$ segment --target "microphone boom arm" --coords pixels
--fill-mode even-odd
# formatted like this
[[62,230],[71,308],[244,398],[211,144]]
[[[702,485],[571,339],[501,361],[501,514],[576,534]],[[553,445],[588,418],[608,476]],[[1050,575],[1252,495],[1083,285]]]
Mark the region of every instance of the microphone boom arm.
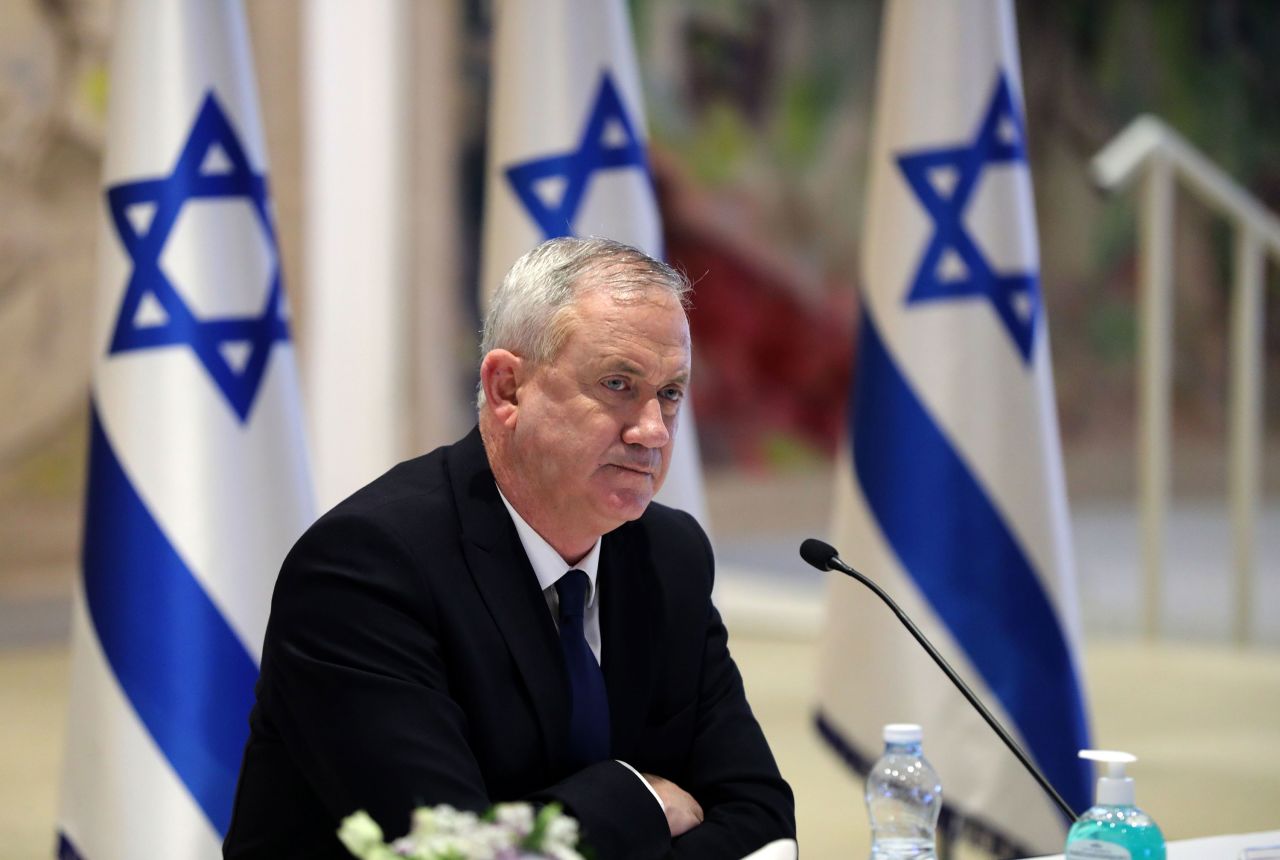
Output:
[[1077,815],[1030,759],[1017,742],[991,713],[908,616],[878,584],[833,555],[827,563],[829,568],[838,570],[863,584],[879,597],[894,613],[917,641],[1021,763],[1072,822],[1077,821]]

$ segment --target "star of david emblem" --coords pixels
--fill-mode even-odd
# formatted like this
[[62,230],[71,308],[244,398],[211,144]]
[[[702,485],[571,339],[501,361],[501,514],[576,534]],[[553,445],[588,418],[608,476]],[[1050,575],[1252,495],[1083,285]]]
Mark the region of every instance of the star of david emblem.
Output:
[[907,304],[975,298],[988,300],[1012,339],[1025,363],[1029,364],[1040,310],[1039,279],[1037,271],[997,271],[966,227],[963,219],[985,167],[1016,163],[1027,166],[1023,122],[1004,73],[998,75],[995,91],[971,143],[905,153],[896,160],[908,183],[933,222],[933,230],[905,300]]
[[645,149],[629,117],[610,75],[605,71],[577,147],[571,151],[534,159],[510,166],[505,172],[514,192],[547,239],[574,235],[574,223],[592,177],[598,171],[634,168],[648,175]]
[[[212,92],[207,93],[172,172],[167,176],[118,184],[107,189],[106,198],[117,233],[133,265],[116,321],[107,355],[139,350],[183,346],[190,348],[242,423],[248,420],[274,343],[288,340],[275,232],[269,208],[266,176],[253,171],[235,131]],[[248,206],[252,227],[265,241],[266,272],[261,303],[249,315],[198,313],[161,263],[185,206],[202,201],[240,201]],[[197,274],[200,279],[228,276],[243,249],[223,242],[225,235],[195,239],[218,242],[220,246],[206,249],[228,265]],[[237,291],[256,288],[255,284],[227,284]]]

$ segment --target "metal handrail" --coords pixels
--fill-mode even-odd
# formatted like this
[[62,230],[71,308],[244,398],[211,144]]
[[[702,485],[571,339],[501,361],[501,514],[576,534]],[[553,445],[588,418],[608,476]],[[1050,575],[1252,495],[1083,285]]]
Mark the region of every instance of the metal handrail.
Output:
[[1263,289],[1266,255],[1280,265],[1280,219],[1165,123],[1150,115],[1138,117],[1094,157],[1090,169],[1101,188],[1116,191],[1141,176],[1139,256],[1140,261],[1139,480],[1144,585],[1144,630],[1149,639],[1157,636],[1163,561],[1163,537],[1170,486],[1170,463],[1173,236],[1175,182],[1179,180],[1197,197],[1235,224],[1236,241],[1230,329],[1231,373],[1229,395],[1228,490],[1230,498],[1235,589],[1233,636],[1239,644],[1249,641],[1253,589],[1254,539],[1259,502],[1262,435],[1262,363]]

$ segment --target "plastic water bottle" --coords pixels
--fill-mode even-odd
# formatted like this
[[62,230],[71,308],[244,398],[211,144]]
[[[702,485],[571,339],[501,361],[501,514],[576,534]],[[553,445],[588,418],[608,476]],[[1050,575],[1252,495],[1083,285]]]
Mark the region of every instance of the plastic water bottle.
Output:
[[872,831],[871,860],[936,860],[936,828],[942,801],[940,781],[932,766],[922,755],[922,727],[914,724],[889,724],[884,727],[885,753],[872,767],[867,780],[866,799]]

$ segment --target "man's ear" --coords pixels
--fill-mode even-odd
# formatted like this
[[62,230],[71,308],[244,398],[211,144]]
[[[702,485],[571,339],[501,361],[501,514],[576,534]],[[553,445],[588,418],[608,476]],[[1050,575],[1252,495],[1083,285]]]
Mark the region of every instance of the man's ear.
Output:
[[480,367],[480,380],[487,407],[501,423],[507,423],[514,419],[518,406],[518,391],[523,365],[522,358],[505,349],[495,349],[485,354]]

